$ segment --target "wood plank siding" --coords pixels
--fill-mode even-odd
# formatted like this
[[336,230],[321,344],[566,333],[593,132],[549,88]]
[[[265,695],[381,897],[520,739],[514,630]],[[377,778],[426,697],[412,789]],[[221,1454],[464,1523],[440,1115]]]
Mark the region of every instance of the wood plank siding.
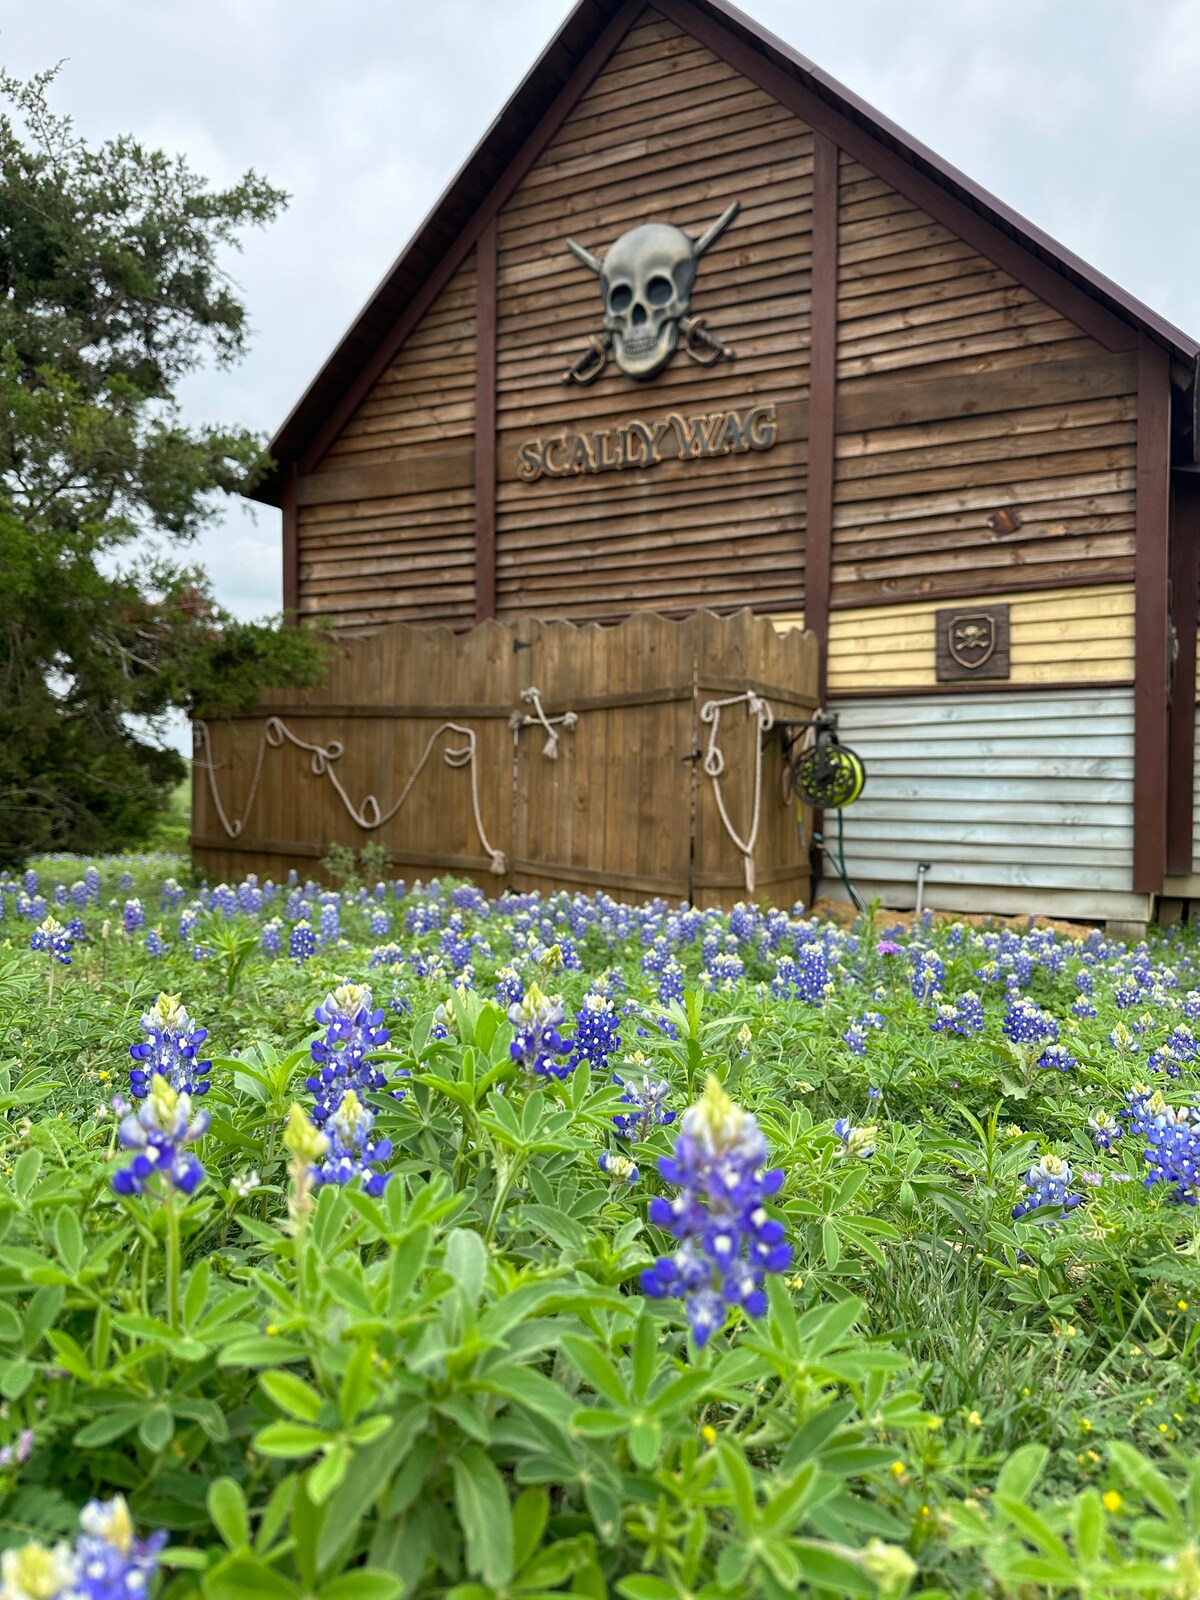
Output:
[[[1134,354],[1114,355],[859,162],[843,154],[839,202],[838,383],[832,606],[849,608],[936,595],[985,595],[996,589],[1132,579],[1138,366]],[[1016,527],[995,514],[1015,511]]]
[[846,868],[860,893],[900,908],[914,904],[917,863],[928,860],[926,903],[939,910],[1023,913],[1032,909],[1105,918],[1145,918],[1148,898],[1130,893],[1133,828],[1134,713],[1132,688],[864,700],[838,702],[841,736],[867,763],[866,794],[845,812]]
[[[498,238],[497,376],[498,488],[496,539],[497,613],[613,617],[640,603],[672,611],[749,604],[762,611],[802,602],[811,243],[812,139],[810,130],[678,27],[647,9],[501,213]],[[652,384],[631,384],[612,363],[595,385],[563,387],[562,375],[601,326],[603,307],[596,279],[564,246],[569,233],[600,257],[621,234],[651,217],[670,222],[696,237],[735,199],[741,212],[700,264],[691,307],[736,351],[736,360],[705,369],[679,353]],[[668,461],[648,470],[521,482],[515,477],[517,447],[527,436],[585,433],[633,417],[692,416],[752,405],[758,399],[788,408],[779,441],[769,452],[694,462]]]
[[[1063,685],[1071,683],[1132,683],[1134,674],[1134,590],[1131,584],[990,594],[963,599],[961,607],[1006,605],[1010,607],[1012,685]],[[828,683],[831,696],[891,693],[915,689],[946,689],[936,679],[936,616],[942,601],[924,601],[835,612],[830,619],[828,643]],[[804,626],[802,616],[775,617],[776,627]],[[967,680],[962,692],[976,692],[977,685]]]
[[328,616],[340,630],[363,631],[394,621],[467,627],[475,620],[475,521],[471,443],[475,424],[475,257],[473,251],[439,295],[314,469],[298,483],[299,605],[300,614]]

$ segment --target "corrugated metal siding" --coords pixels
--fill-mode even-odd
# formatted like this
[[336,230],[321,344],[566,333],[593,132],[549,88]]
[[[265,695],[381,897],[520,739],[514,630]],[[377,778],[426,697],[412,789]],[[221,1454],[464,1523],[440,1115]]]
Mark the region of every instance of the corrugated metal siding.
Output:
[[[1146,898],[1132,895],[1134,717],[1132,690],[1065,690],[1054,692],[906,697],[836,702],[841,739],[861,754],[869,769],[865,796],[845,813],[846,865],[859,892],[898,907],[914,904],[917,863],[929,861],[925,902],[935,908],[1116,918],[1145,916]],[[834,838],[835,818],[826,817],[827,834]]]

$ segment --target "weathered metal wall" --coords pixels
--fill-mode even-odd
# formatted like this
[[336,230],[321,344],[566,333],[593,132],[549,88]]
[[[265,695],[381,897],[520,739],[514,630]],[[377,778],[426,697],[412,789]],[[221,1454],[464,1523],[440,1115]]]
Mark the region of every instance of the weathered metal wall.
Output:
[[[929,861],[925,903],[938,910],[1141,920],[1149,914],[1148,896],[1132,894],[1134,730],[1133,690],[1122,688],[859,699],[838,703],[840,737],[866,761],[868,778],[865,796],[845,813],[846,865],[858,891],[899,909],[914,905],[918,862]],[[834,819],[826,817],[826,836],[834,834]]]

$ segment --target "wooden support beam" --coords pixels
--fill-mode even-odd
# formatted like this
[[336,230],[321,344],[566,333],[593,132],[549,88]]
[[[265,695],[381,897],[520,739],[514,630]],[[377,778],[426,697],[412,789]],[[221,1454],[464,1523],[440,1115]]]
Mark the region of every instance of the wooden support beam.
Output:
[[497,267],[497,224],[494,215],[485,225],[476,244],[474,480],[475,552],[475,614],[477,623],[495,616],[496,569],[495,533],[496,481]]
[[1135,536],[1135,721],[1133,890],[1140,893],[1160,894],[1166,865],[1169,668],[1170,387],[1168,354],[1143,334],[1139,343]]
[[1169,744],[1167,787],[1167,873],[1185,876],[1193,871],[1194,786],[1196,703],[1197,629],[1200,618],[1200,478],[1190,474],[1174,474],[1171,522],[1171,615],[1173,664],[1170,679]]
[[297,495],[298,470],[293,464],[286,477],[281,501],[282,524],[283,608],[288,620],[293,623],[298,620],[299,602],[299,561]]
[[816,635],[819,647],[818,697],[823,702],[826,688],[831,573],[836,399],[839,149],[819,132],[814,137],[808,453],[805,548],[805,628]]

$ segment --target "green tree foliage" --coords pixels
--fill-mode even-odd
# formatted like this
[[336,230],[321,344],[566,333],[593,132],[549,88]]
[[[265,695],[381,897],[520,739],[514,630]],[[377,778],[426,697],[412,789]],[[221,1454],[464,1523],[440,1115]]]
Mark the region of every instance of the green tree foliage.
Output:
[[245,351],[246,313],[220,263],[244,229],[274,219],[287,198],[251,171],[233,188],[214,191],[185,161],[122,136],[91,149],[47,101],[55,70],[23,83],[0,71],[0,865],[47,848],[106,850],[147,837],[185,769],[177,754],[160,748],[144,729],[173,708],[218,712],[251,703],[263,684],[304,684],[320,675],[322,648],[302,629],[235,621],[216,605],[203,573],[173,553],[215,515],[223,496],[252,486],[268,463],[261,440],[244,429],[185,426],[174,395],[180,380],[208,359],[230,366]]

